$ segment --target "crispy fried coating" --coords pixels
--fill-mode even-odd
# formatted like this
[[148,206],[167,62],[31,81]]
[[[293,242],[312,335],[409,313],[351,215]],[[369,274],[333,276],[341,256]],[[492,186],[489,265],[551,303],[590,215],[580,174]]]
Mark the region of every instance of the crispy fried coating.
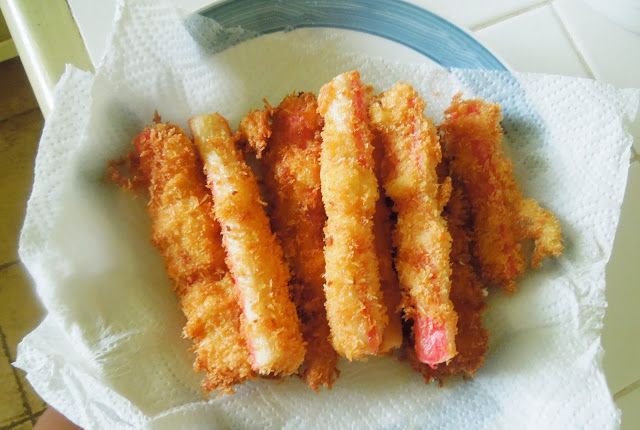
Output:
[[337,376],[337,354],[329,341],[330,333],[324,306],[325,296],[323,288],[324,278],[323,230],[326,220],[320,189],[320,162],[322,118],[318,115],[315,96],[310,92],[286,96],[273,112],[271,131],[256,134],[271,136],[263,158],[265,169],[264,181],[271,212],[272,227],[281,240],[285,257],[292,271],[293,282],[300,284],[299,294],[295,297],[307,351],[300,375],[314,391],[323,386],[331,387]]
[[378,186],[374,171],[373,149],[367,116],[367,94],[357,71],[351,71],[337,76],[321,88],[318,99],[318,111],[324,120],[320,170],[322,199],[327,217],[325,232],[325,287],[327,316],[331,330],[332,343],[337,352],[350,360],[359,359],[378,352],[388,320],[380,285],[379,272],[373,229],[373,218],[378,197]]
[[207,391],[218,389],[228,392],[230,387],[243,381],[252,375],[248,349],[241,331],[240,319],[241,314],[236,291],[231,275],[227,272],[223,278],[214,282],[204,279],[195,281],[184,293],[180,298],[181,304],[184,312],[187,317],[187,323],[184,329],[184,335],[196,342],[193,349],[196,354],[195,371],[205,371],[205,378],[201,386]]
[[543,259],[548,256],[560,256],[564,250],[562,239],[562,235],[560,223],[553,213],[547,209],[541,207],[535,199],[529,198],[521,198],[518,212],[521,232],[522,237],[534,240],[534,248],[531,260],[531,266],[535,268],[539,267]]
[[195,370],[207,373],[202,385],[207,392],[216,389],[229,392],[232,386],[242,382],[252,375],[248,350],[241,332],[240,312],[233,283],[230,278],[225,264],[219,226],[213,217],[211,200],[193,144],[181,129],[175,125],[159,123],[146,129],[134,139],[135,148],[128,157],[132,178],[128,183],[148,187],[149,197],[148,210],[152,223],[152,241],[163,256],[168,273],[180,298],[183,311],[187,319],[184,334],[194,342],[193,350],[196,354]]
[[503,155],[501,146],[502,136],[500,107],[496,104],[485,103],[480,100],[463,101],[457,96],[445,113],[446,117],[441,127],[444,148],[451,163],[452,173],[463,182],[468,192],[474,218],[476,242],[475,251],[480,264],[482,277],[491,284],[499,285],[508,291],[516,291],[516,279],[522,275],[525,269],[525,260],[518,232],[516,200],[519,194],[510,160]]
[[443,146],[451,164],[452,174],[463,182],[468,192],[475,228],[475,253],[479,261],[482,278],[488,283],[501,286],[508,292],[516,291],[516,280],[525,272],[526,262],[521,243],[526,237],[536,240],[532,263],[535,268],[546,255],[559,255],[562,251],[562,242],[559,222],[550,212],[540,208],[534,200],[525,200],[515,179],[511,162],[502,152],[502,130],[500,123],[502,117],[499,105],[488,103],[478,99],[462,101],[459,95],[453,98],[451,106],[445,111],[445,120],[441,127]]
[[295,307],[289,296],[289,273],[284,260],[282,250],[271,230],[260,197],[256,178],[237,149],[227,121],[217,113],[191,118],[189,124],[197,147],[203,160],[209,185],[213,194],[213,208],[215,217],[222,227],[223,244],[227,254],[226,261],[238,290],[242,311],[243,328],[254,370],[264,375],[288,375],[296,372],[304,358],[305,348]]
[[256,109],[251,111],[241,120],[237,134],[237,138],[247,143],[250,148],[255,154],[256,158],[260,159],[264,150],[267,146],[268,140],[271,135],[271,124],[272,108],[266,100],[264,102],[264,109]]
[[449,256],[451,247],[451,237],[441,213],[442,199],[436,169],[442,158],[441,151],[434,125],[424,114],[425,103],[409,84],[398,83],[378,97],[369,107],[372,127],[380,134],[383,145],[384,157],[382,165],[383,185],[387,195],[394,201],[394,209],[397,213],[397,223],[394,233],[394,242],[397,249],[396,266],[403,295],[405,318],[413,319],[415,349],[418,360],[432,366],[452,359],[456,354],[456,334],[457,314],[449,297],[451,286],[451,272]]
[[488,335],[482,321],[482,316],[485,309],[485,290],[475,270],[471,254],[471,242],[473,235],[469,206],[465,190],[461,183],[456,182],[445,210],[448,227],[452,237],[451,260],[452,269],[451,276],[451,299],[458,316],[458,330],[455,341],[458,353],[451,361],[432,367],[419,362],[414,353],[409,352],[409,358],[413,367],[422,374],[426,382],[436,380],[441,382],[451,376],[458,375],[465,377],[471,377],[484,364],[484,356],[487,349]]
[[[402,330],[402,318],[401,293],[397,274],[393,266],[392,251],[392,236],[391,213],[385,201],[383,188],[379,184],[379,193],[381,197],[377,200],[374,216],[374,229],[376,252],[378,257],[381,287],[389,321],[385,329],[378,354],[384,354],[402,346],[403,339]],[[381,179],[381,166],[383,154],[382,143],[379,138],[374,137],[374,157],[376,165],[376,178]]]

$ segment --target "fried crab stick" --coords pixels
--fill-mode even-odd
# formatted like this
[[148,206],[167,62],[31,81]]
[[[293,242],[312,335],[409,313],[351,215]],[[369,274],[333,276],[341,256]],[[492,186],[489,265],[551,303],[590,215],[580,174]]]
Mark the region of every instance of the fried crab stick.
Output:
[[396,267],[403,296],[405,318],[413,320],[415,355],[420,362],[433,366],[451,360],[456,354],[456,326],[458,318],[449,296],[451,288],[451,272],[449,256],[451,247],[451,237],[443,217],[439,183],[436,169],[442,157],[435,126],[423,113],[426,104],[409,84],[399,83],[377,97],[370,106],[370,118],[372,126],[380,136],[384,154],[381,176],[386,195],[392,199],[397,216],[397,222],[394,232],[394,242],[397,249]]
[[196,116],[189,121],[194,140],[203,161],[208,183],[213,195],[213,208],[215,216],[221,227],[223,243],[227,253],[226,261],[237,288],[242,314],[243,329],[249,350],[253,369],[264,375],[290,375],[297,371],[305,356],[305,348],[295,307],[289,296],[289,273],[283,258],[282,250],[271,230],[260,197],[256,179],[236,146],[227,121],[220,114]]
[[452,239],[452,245],[450,257],[451,263],[451,299],[458,316],[456,343],[457,355],[447,363],[441,363],[433,368],[417,361],[415,354],[408,353],[414,368],[422,374],[426,381],[436,380],[441,382],[447,378],[456,375],[471,377],[484,364],[484,358],[487,348],[488,337],[487,332],[483,325],[482,316],[485,309],[485,296],[486,292],[482,283],[475,270],[471,254],[471,243],[473,235],[469,205],[463,185],[458,182],[454,182],[452,193],[445,209],[444,214]]
[[[379,191],[380,197],[377,202],[374,217],[374,225],[375,243],[378,260],[381,286],[389,322],[384,332],[379,354],[384,354],[401,347],[403,343],[401,293],[397,274],[393,266],[392,249],[392,237],[391,212],[385,201],[384,191],[379,184]],[[375,142],[374,155],[377,179],[381,177],[382,146],[378,139],[373,138]]]
[[[303,335],[307,346],[307,353],[299,374],[314,391],[323,386],[331,387],[337,376],[337,355],[330,342],[330,332],[325,312],[324,275],[325,266],[323,253],[324,241],[323,230],[326,220],[320,189],[320,160],[322,119],[317,112],[316,98],[311,92],[288,95],[274,110],[267,103],[264,111],[252,111],[241,121],[240,130],[241,136],[258,155],[263,153],[264,183],[271,210],[272,227],[281,241],[285,257],[292,271],[293,282],[301,287],[294,296],[301,322]],[[264,112],[269,112],[270,122]]]
[[324,120],[320,167],[321,188],[322,198],[327,218],[325,229],[325,281],[326,309],[332,337],[332,343],[337,352],[350,360],[357,360],[378,353],[388,321],[387,312],[381,291],[373,225],[376,202],[379,198],[377,181],[374,171],[373,149],[368,123],[366,90],[360,80],[358,72],[352,71],[337,76],[321,88],[318,99],[318,111]]
[[534,239],[534,249],[531,262],[533,267],[537,267],[545,256],[559,256],[563,252],[562,236],[559,222],[551,212],[540,207],[535,200],[524,198],[515,179],[511,162],[502,152],[503,133],[500,124],[502,117],[499,105],[488,103],[478,99],[462,101],[459,95],[454,97],[451,106],[445,111],[445,120],[441,126],[443,146],[447,156],[451,161],[451,173],[461,180],[467,189],[475,227],[475,254],[479,261],[482,277],[486,282],[503,287],[508,292],[516,291],[516,281],[524,272],[526,264],[521,242],[525,239]]
[[169,124],[158,123],[142,131],[133,141],[134,149],[124,161],[129,163],[131,178],[125,178],[119,175],[116,162],[109,167],[111,179],[128,188],[147,188],[149,195],[148,211],[152,224],[152,241],[163,257],[168,273],[179,296],[187,322],[183,334],[194,342],[193,349],[196,354],[195,370],[204,371],[206,375],[202,385],[207,392],[216,389],[229,393],[233,385],[243,382],[252,375],[248,350],[241,332],[240,312],[233,283],[224,261],[224,252],[221,241],[219,224],[213,218],[211,197],[206,187],[202,170],[197,158],[194,145],[179,127]]

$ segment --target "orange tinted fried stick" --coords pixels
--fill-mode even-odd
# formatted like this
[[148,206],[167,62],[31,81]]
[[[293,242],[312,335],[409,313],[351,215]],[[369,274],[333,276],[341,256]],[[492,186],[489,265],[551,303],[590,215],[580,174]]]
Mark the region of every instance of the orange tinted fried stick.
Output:
[[236,284],[243,313],[243,328],[251,356],[253,368],[261,374],[287,375],[296,372],[304,357],[305,351],[295,307],[290,299],[288,286],[289,274],[283,259],[282,251],[271,230],[261,202],[256,179],[237,148],[226,120],[218,114],[193,117],[189,122],[192,133],[204,164],[208,182],[213,194],[215,216],[222,228],[223,244],[227,252],[227,264]]
[[498,105],[485,103],[480,100],[461,101],[460,97],[456,96],[445,113],[445,120],[441,127],[444,148],[451,161],[452,174],[462,180],[468,192],[475,225],[476,247],[475,252],[480,264],[482,277],[489,283],[499,285],[509,291],[516,291],[516,279],[525,271],[525,262],[517,227],[517,215],[514,203],[518,189],[513,173],[511,162],[501,152],[502,131],[500,127],[501,113]]
[[134,140],[135,149],[129,156],[135,182],[148,188],[150,200],[147,208],[152,222],[152,238],[155,245],[163,256],[169,275],[180,298],[187,322],[184,332],[187,337],[193,340],[196,356],[195,369],[206,371],[206,376],[202,386],[208,391],[215,389],[229,392],[231,386],[242,382],[252,375],[248,351],[240,328],[240,312],[234,288],[225,264],[219,226],[213,217],[211,200],[193,144],[179,127],[160,123],[143,131]]
[[525,260],[520,242],[526,238],[536,239],[532,263],[536,267],[546,255],[559,255],[562,251],[562,241],[559,223],[551,213],[539,207],[537,202],[523,198],[514,176],[511,161],[503,154],[502,145],[501,111],[499,106],[476,99],[463,101],[457,95],[445,113],[445,120],[441,127],[444,147],[451,162],[452,174],[463,182],[468,192],[471,209],[474,218],[476,242],[475,251],[480,264],[482,277],[489,283],[502,286],[506,291],[515,291],[517,278],[525,271]]
[[438,177],[435,169],[441,160],[441,152],[435,128],[431,122],[423,113],[425,103],[410,85],[399,83],[379,96],[370,107],[371,122],[381,137],[384,155],[382,170],[383,185],[387,195],[393,200],[398,219],[393,238],[397,249],[396,263],[400,284],[404,292],[404,316],[414,320],[414,334],[416,355],[421,362],[433,365],[448,361],[456,355],[455,339],[457,316],[449,297],[451,284],[449,255],[451,247],[451,238],[441,212]]
[[387,322],[387,316],[380,287],[379,272],[373,232],[373,217],[378,196],[378,184],[374,173],[373,148],[367,122],[367,104],[365,91],[358,73],[354,71],[339,75],[321,88],[318,99],[318,111],[325,119],[322,133],[321,168],[320,172],[322,198],[327,217],[325,232],[325,287],[327,316],[330,325],[333,345],[337,352],[350,360],[359,359],[378,352]]
[[475,271],[471,256],[471,242],[473,233],[467,198],[463,186],[456,181],[450,199],[445,209],[445,215],[450,233],[452,237],[451,262],[452,267],[451,280],[451,299],[458,316],[458,331],[456,337],[456,348],[458,353],[449,363],[442,363],[433,368],[419,362],[414,355],[410,354],[411,362],[414,368],[422,374],[427,382],[434,380],[442,381],[450,376],[459,375],[470,378],[482,366],[487,348],[488,335],[483,325],[482,317],[485,307],[485,293],[483,285]]
[[[287,96],[273,112],[271,132],[261,131],[257,135],[271,135],[263,157],[265,168],[265,186],[272,211],[272,227],[282,242],[284,254],[291,269],[294,281],[301,286],[296,302],[302,325],[303,335],[307,345],[307,351],[300,375],[314,391],[323,386],[331,387],[337,375],[337,355],[329,340],[330,333],[325,311],[324,278],[323,230],[326,219],[320,191],[320,161],[322,118],[318,115],[315,96],[311,93],[301,93]],[[252,137],[257,133],[247,133],[249,142],[259,140]]]
[[[383,339],[378,353],[383,354],[400,347],[403,341],[401,315],[402,311],[401,304],[401,293],[397,275],[393,267],[392,254],[392,236],[391,213],[385,201],[383,189],[379,186],[380,197],[377,202],[374,217],[374,229],[376,250],[378,258],[381,286],[389,322],[383,334]],[[380,179],[381,175],[382,145],[379,139],[375,139],[374,157],[376,165],[376,176]]]

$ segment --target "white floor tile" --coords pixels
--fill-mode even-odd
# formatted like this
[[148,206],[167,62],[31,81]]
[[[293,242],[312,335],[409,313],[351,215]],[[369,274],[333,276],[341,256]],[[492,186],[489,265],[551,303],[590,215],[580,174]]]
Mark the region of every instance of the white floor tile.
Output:
[[430,10],[457,24],[467,28],[471,28],[491,22],[499,18],[504,17],[530,7],[545,2],[542,0],[510,0],[494,1],[460,0],[455,1],[447,0],[414,0],[413,2]]
[[640,163],[634,162],[630,167],[628,184],[611,260],[607,267],[607,291],[608,308],[606,313],[603,334],[603,346],[605,350],[604,367],[609,385],[613,394],[640,378],[640,307],[640,270],[638,270],[638,242],[640,238],[640,230],[638,224],[640,217]]
[[514,69],[519,71],[549,73],[583,77],[589,77],[589,73],[584,67],[571,44],[559,19],[550,6],[544,6],[475,32],[479,40],[499,55]]
[[578,48],[596,77],[619,87],[640,87],[640,35],[624,29],[590,7],[581,0],[556,0],[554,6]]
[[619,398],[616,402],[622,413],[622,421],[621,430],[633,430],[640,429],[640,388],[638,388],[633,391]]

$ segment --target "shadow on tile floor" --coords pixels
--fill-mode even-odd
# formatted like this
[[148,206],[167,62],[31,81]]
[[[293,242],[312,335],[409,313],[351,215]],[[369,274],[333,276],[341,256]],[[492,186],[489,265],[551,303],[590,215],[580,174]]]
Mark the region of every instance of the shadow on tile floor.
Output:
[[46,405],[32,389],[21,371],[10,365],[16,358],[16,346],[23,337],[36,326],[44,315],[24,267],[18,262],[17,251],[18,236],[32,182],[33,166],[38,142],[43,125],[43,119],[19,59],[17,58],[0,63],[0,429],[31,429],[37,418],[44,410]]

